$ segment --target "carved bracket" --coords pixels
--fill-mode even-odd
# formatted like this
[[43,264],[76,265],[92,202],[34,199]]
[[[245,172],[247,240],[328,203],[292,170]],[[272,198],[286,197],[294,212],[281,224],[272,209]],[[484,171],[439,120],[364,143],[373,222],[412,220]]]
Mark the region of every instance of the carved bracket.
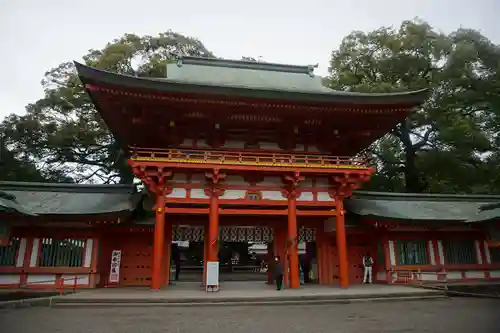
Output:
[[220,169],[216,168],[211,171],[205,173],[206,178],[210,181],[211,181],[213,185],[215,185],[220,184],[220,183],[226,176],[226,174],[222,172],[220,172]]
[[154,168],[147,168],[143,166],[141,167],[133,167],[132,170],[135,176],[137,177],[147,186],[148,190],[156,194],[160,194],[164,195],[168,194],[171,189],[167,187],[167,183],[169,179],[171,179],[173,172],[162,167]]
[[289,198],[293,198],[297,197],[299,191],[297,190],[299,183],[305,179],[305,177],[300,175],[301,174],[297,171],[290,175],[288,174],[283,176],[283,182],[284,180],[286,191],[287,189],[286,196]]
[[355,175],[347,174],[333,176],[332,180],[334,186],[333,191],[333,195],[337,198],[341,199],[346,198],[351,196],[353,191],[360,188],[361,184],[369,180],[371,174],[365,173]]

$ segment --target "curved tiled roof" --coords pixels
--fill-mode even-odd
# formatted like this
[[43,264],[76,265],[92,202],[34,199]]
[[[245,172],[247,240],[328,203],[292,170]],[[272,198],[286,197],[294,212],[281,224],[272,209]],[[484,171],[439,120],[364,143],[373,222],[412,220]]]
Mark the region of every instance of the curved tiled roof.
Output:
[[456,195],[434,194],[393,193],[371,192],[359,191],[354,193],[352,198],[346,201],[345,206],[349,212],[360,216],[408,221],[435,221],[464,222],[483,221],[483,218],[473,220],[479,213],[482,206],[494,203],[500,201],[500,195]]
[[217,95],[279,100],[331,103],[353,104],[360,106],[364,104],[369,105],[421,105],[427,97],[427,89],[408,92],[384,93],[364,93],[337,91],[323,86],[322,78],[313,74],[313,66],[297,66],[245,61],[188,57],[179,57],[177,63],[167,64],[167,78],[155,78],[139,77],[113,73],[74,62],[81,80],[85,84],[107,84],[115,86],[150,90],[160,92],[183,93],[197,93]]
[[0,191],[10,195],[12,200],[5,198],[0,198],[0,210],[16,212],[28,215],[89,215],[115,213],[134,210],[138,201],[136,191],[134,186],[126,185],[89,185],[67,184],[35,183],[9,182],[0,182]]

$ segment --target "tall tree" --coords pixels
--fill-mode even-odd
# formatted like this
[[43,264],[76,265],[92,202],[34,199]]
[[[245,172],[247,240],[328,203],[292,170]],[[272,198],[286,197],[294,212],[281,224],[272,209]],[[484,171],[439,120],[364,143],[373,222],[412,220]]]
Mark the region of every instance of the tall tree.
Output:
[[370,149],[378,171],[371,184],[372,188],[388,190],[405,190],[409,192],[481,192],[493,190],[487,185],[486,156],[497,156],[494,132],[494,119],[498,119],[498,76],[500,65],[498,61],[499,47],[477,32],[461,29],[449,35],[437,32],[424,21],[404,21],[398,30],[384,27],[368,33],[354,32],[344,38],[339,48],[332,52],[327,85],[334,89],[365,92],[394,92],[430,88],[430,95],[423,107],[383,138],[377,141]]
[[[25,161],[36,163],[44,173],[70,176],[76,182],[132,183],[133,177],[126,163],[126,159],[120,147],[98,114],[78,78],[72,62],[65,62],[46,73],[42,83],[46,94],[43,98],[26,107],[26,114],[22,116],[14,115],[8,116],[3,122],[0,129],[5,135],[5,143],[13,154]],[[199,40],[170,31],[154,36],[139,36],[129,33],[109,43],[102,49],[91,50],[82,58],[87,65],[114,72],[136,76],[155,77],[165,77],[166,65],[178,54],[205,57],[214,57]]]

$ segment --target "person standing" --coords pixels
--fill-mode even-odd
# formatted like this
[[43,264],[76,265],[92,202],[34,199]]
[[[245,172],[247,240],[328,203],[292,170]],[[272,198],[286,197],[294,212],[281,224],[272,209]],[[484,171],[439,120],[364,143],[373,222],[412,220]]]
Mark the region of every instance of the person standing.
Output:
[[364,283],[366,284],[367,283],[371,284],[372,282],[372,267],[374,262],[372,257],[367,253],[363,258],[364,275],[363,282]]
[[282,290],[283,278],[283,266],[280,260],[280,258],[279,256],[275,256],[273,271],[273,273],[276,285],[276,290]]

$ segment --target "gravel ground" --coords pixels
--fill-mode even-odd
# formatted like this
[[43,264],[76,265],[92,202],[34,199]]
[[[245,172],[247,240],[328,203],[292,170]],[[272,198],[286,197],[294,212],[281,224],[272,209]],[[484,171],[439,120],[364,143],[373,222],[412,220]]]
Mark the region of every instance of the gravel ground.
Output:
[[54,308],[31,308],[0,311],[0,333],[51,333],[62,332],[81,333],[85,332],[100,333],[182,332],[199,333],[225,332],[230,333],[299,333],[319,333],[324,332],[347,333],[360,332],[364,333],[383,332],[482,333],[500,332],[500,302],[495,300],[465,298],[404,302],[366,303],[308,306],[250,306],[228,307],[191,307],[177,308],[165,307],[143,308]]

